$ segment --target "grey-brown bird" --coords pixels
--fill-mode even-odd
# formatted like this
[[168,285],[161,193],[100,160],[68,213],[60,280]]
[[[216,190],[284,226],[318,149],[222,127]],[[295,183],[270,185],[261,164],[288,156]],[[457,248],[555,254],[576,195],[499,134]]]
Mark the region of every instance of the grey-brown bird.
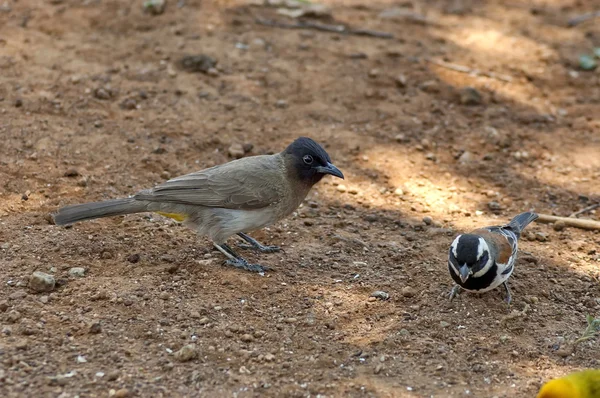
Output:
[[227,238],[237,234],[249,244],[241,246],[268,253],[279,251],[278,246],[264,246],[246,234],[274,223],[289,215],[299,206],[313,186],[327,174],[344,179],[343,173],[331,163],[330,156],[320,145],[310,138],[300,137],[279,154],[247,157],[169,180],[151,189],[143,190],[130,197],[126,198],[63,207],[54,216],[55,224],[62,225],[97,218],[145,212],[154,212],[183,223],[200,234],[208,236],[216,248],[228,258],[227,263],[236,267],[252,271],[262,272],[269,269],[258,264],[250,264],[226,243]]

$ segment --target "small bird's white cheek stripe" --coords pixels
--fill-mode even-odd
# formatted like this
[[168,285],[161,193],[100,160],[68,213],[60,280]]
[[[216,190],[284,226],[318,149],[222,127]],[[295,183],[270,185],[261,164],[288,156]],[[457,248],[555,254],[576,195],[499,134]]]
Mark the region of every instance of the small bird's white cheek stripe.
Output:
[[452,253],[453,253],[456,258],[457,256],[457,249],[459,238],[460,240],[460,234],[453,242],[451,246],[452,248]]
[[478,251],[477,255],[477,259],[479,260],[483,254],[484,250],[484,248],[487,248],[487,245],[484,239],[483,238],[479,238]]
[[477,278],[481,277],[487,273],[489,271],[493,264],[493,259],[490,257],[488,257],[488,261],[487,262],[483,268],[477,272],[473,274],[473,277]]
[[452,268],[456,274],[460,274],[459,270],[457,269],[455,265],[452,261],[448,261],[448,263]]

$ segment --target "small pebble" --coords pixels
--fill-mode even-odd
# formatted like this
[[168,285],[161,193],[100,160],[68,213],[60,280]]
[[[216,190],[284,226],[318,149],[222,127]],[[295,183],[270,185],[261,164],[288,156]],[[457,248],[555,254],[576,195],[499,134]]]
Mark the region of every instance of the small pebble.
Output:
[[22,316],[21,313],[15,310],[12,310],[7,314],[7,318],[8,322],[12,323],[16,323],[17,321],[21,319]]
[[127,398],[131,396],[130,391],[127,389],[124,388],[117,390],[113,396],[115,398]]
[[253,341],[254,339],[254,337],[252,335],[248,334],[243,334],[240,339],[241,339],[242,342],[248,343]]
[[398,88],[402,88],[406,87],[407,83],[407,79],[405,75],[401,74],[395,78],[396,87],[397,86]]
[[70,276],[75,277],[84,277],[85,275],[85,268],[81,267],[72,267],[68,272]]
[[396,188],[394,192],[394,195],[397,196],[403,196],[404,194],[404,192],[402,188]]
[[440,323],[440,327],[445,328],[449,327],[450,325],[451,324],[445,321],[441,321]]
[[186,362],[195,359],[198,355],[197,349],[195,344],[189,344],[184,346],[179,350],[174,353],[174,358],[180,362]]
[[347,191],[347,187],[345,185],[341,184],[337,186],[337,190],[338,192],[342,192],[342,193]]
[[483,102],[483,98],[478,90],[472,87],[467,87],[461,90],[460,97],[460,101],[462,105],[472,106],[479,105]]
[[94,97],[101,100],[106,100],[110,99],[112,95],[111,94],[110,90],[108,90],[104,88],[98,88],[94,90]]
[[144,11],[145,12],[149,13],[152,15],[159,15],[163,13],[165,9],[166,4],[166,0],[147,0],[143,3]]
[[416,290],[409,286],[405,286],[402,290],[401,292],[404,297],[408,297],[408,298],[412,297],[416,295]]
[[237,159],[242,158],[245,154],[246,153],[242,145],[238,143],[234,143],[228,148],[228,152],[229,156],[235,159]]
[[466,164],[472,162],[474,159],[473,154],[470,152],[466,151],[461,154],[462,155],[458,158],[458,162],[462,164]]
[[553,224],[554,231],[561,231],[565,229],[566,227],[566,223],[563,221],[558,221]]
[[30,278],[29,283],[29,287],[33,290],[37,292],[48,292],[53,290],[55,286],[55,280],[53,276],[36,270]]
[[24,290],[20,289],[11,294],[10,294],[8,298],[11,300],[19,300],[24,298],[27,296],[27,292]]
[[96,322],[91,323],[89,327],[89,333],[92,334],[97,334],[101,333],[102,330],[101,323],[96,321]]
[[547,234],[543,232],[536,232],[535,234],[535,238],[536,240],[541,242],[545,242],[549,240],[549,238]]
[[490,210],[501,210],[502,208],[502,206],[496,201],[489,201],[487,205]]
[[283,109],[288,107],[288,102],[285,100],[281,99],[276,101],[275,106],[278,108]]
[[424,216],[422,220],[424,224],[429,225],[431,225],[433,223],[433,219],[429,216]]
[[390,296],[387,292],[381,291],[376,291],[372,293],[371,293],[370,297],[371,297],[382,300],[388,300]]
[[364,216],[364,220],[368,222],[374,222],[378,221],[378,216],[375,214],[368,214]]
[[140,260],[140,254],[136,253],[134,254],[132,254],[127,257],[127,261],[134,264],[139,262]]
[[183,69],[189,72],[198,72],[205,73],[211,75],[215,74],[218,75],[218,72],[215,67],[217,61],[213,58],[209,56],[202,54],[197,55],[185,55],[178,61],[178,65]]

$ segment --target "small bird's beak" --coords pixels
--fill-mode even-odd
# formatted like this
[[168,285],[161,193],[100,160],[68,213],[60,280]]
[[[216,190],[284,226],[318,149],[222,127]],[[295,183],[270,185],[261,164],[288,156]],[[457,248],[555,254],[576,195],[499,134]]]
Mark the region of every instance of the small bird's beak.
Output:
[[336,177],[343,179],[344,179],[344,175],[343,174],[337,167],[332,164],[328,162],[326,166],[319,166],[315,167],[318,173],[325,174],[329,174]]
[[459,268],[459,273],[461,281],[464,283],[467,281],[470,275],[471,271],[467,266],[468,265],[464,264]]

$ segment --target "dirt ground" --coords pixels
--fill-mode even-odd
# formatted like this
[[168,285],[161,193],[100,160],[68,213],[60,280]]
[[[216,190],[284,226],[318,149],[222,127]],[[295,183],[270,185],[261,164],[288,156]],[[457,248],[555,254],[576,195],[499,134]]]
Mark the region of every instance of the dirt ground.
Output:
[[[572,344],[586,327],[586,315],[600,316],[600,236],[597,232],[533,223],[521,243],[522,254],[510,283],[514,302],[508,309],[501,288],[483,295],[463,294],[451,303],[446,297],[452,285],[445,258],[453,235],[474,227],[503,223],[523,210],[566,216],[600,199],[600,72],[579,70],[578,56],[600,46],[600,23],[592,21],[570,28],[565,25],[570,17],[600,8],[599,1],[387,1],[328,0],[333,15],[317,21],[392,33],[393,39],[263,26],[254,21],[259,18],[295,23],[272,8],[243,1],[169,0],[163,15],[144,13],[142,1],[66,0],[6,0],[0,7],[0,391],[2,397],[246,397],[250,396],[313,397],[533,397],[543,381],[581,368],[600,367],[600,349],[593,339],[571,351]],[[52,225],[48,215],[62,205],[125,196],[175,176],[231,160],[230,146],[246,145],[247,155],[278,152],[302,134],[322,142],[347,180],[323,179],[293,216],[252,236],[285,249],[285,253],[245,255],[274,269],[263,276],[228,268],[208,240],[162,216],[143,214],[86,222],[67,228]],[[34,270],[55,275],[54,291],[36,294],[27,284]],[[204,54],[216,59],[216,67],[193,73],[179,62],[183,56]],[[490,77],[461,73],[439,65],[438,60],[496,74]],[[369,298],[374,291],[387,291],[389,300]],[[85,268],[85,275],[72,276],[74,266]],[[597,220],[600,211],[582,215]]]

